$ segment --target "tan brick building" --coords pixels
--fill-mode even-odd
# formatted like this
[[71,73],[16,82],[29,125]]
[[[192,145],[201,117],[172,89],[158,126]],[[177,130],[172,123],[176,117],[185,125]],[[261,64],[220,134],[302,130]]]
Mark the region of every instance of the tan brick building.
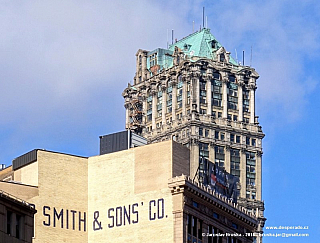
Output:
[[[255,213],[247,210],[192,180],[189,176],[190,167],[189,149],[173,141],[167,141],[88,158],[42,150],[34,150],[13,160],[13,165],[0,174],[2,178],[8,181],[0,181],[0,189],[26,200],[36,206],[34,243],[85,242],[95,243],[100,242],[201,242],[205,243],[210,242],[253,242],[252,232],[261,232],[259,225],[259,219]],[[216,234],[213,239],[209,234]]]

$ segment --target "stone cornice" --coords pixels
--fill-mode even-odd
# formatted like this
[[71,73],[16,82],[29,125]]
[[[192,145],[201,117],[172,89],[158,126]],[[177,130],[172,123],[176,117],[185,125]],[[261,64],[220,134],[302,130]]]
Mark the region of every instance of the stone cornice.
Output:
[[201,200],[206,201],[233,216],[254,227],[257,227],[258,223],[258,219],[256,215],[238,204],[234,203],[226,197],[220,194],[213,191],[207,187],[199,183],[193,181],[189,176],[182,175],[169,179],[168,186],[170,188],[173,195],[181,193],[189,192],[193,194],[197,197],[203,199]]

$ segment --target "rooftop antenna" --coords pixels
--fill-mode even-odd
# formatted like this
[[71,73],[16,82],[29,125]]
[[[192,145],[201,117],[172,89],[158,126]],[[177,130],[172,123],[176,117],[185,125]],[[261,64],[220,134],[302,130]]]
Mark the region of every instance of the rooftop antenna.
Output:
[[174,36],[173,38],[174,34],[174,30],[172,28],[172,46],[173,44],[173,40]]
[[194,33],[194,22],[193,20],[192,33]]
[[251,50],[250,63],[250,68],[252,64],[252,47],[251,45]]
[[205,7],[203,7],[203,17],[202,15],[203,19],[203,25],[202,24],[203,28],[205,28],[205,22],[204,21],[205,21],[204,17]]
[[208,24],[207,19],[208,21],[207,15],[206,18],[206,28],[208,28]]
[[169,45],[168,39],[168,34],[169,36],[168,32],[168,28],[167,31],[167,50]]
[[243,62],[242,64],[244,67],[245,63],[244,64],[245,57],[245,51],[243,49]]

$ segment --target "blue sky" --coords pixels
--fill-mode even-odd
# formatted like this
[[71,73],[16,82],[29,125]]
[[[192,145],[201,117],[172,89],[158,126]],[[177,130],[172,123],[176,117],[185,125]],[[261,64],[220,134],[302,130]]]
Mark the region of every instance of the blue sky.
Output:
[[42,148],[55,151],[87,156],[97,155],[99,150],[99,136],[124,129],[125,116],[121,94],[128,82],[132,82],[135,70],[135,53],[140,48],[150,50],[166,46],[168,30],[174,29],[175,38],[179,39],[191,33],[193,20],[197,30],[202,23],[202,9],[204,5],[209,27],[213,34],[235,58],[236,51],[240,60],[245,49],[245,64],[250,64],[250,51],[252,46],[252,65],[259,73],[257,96],[257,114],[266,136],[263,142],[263,195],[266,205],[267,226],[309,226],[309,238],[265,238],[263,242],[316,242],[320,235],[320,223],[317,206],[320,199],[318,186],[320,181],[317,168],[320,131],[318,126],[320,102],[318,93],[320,70],[320,2],[315,0],[295,1],[278,0],[260,1],[187,1],[149,1],[145,0],[135,1],[10,1],[2,0],[0,7],[0,162],[9,165],[14,158],[35,148]]

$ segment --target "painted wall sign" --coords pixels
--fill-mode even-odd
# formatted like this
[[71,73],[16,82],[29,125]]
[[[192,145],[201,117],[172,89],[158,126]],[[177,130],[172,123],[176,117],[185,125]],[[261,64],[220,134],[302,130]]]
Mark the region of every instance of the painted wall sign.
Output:
[[[142,202],[138,203],[135,203],[123,206],[111,207],[104,211],[95,211],[92,216],[92,228],[94,231],[117,227],[120,227],[132,224],[138,224],[140,221],[140,217],[145,216],[150,221],[160,220],[168,217],[165,213],[165,201],[163,198],[151,200],[146,203]],[[81,231],[87,231],[87,212],[83,212],[75,210],[58,208],[45,205],[42,209],[42,214],[44,218],[42,224],[47,227],[53,227],[57,228]],[[106,219],[107,217],[107,222],[102,222],[100,221],[102,213]],[[148,215],[141,214],[141,210],[147,210]]]

